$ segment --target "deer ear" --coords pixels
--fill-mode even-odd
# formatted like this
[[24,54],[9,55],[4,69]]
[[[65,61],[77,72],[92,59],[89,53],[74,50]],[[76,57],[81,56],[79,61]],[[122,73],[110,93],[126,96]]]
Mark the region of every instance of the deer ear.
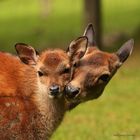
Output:
[[80,37],[77,39],[71,42],[71,43],[67,51],[68,56],[72,59],[71,60],[77,61],[78,60],[83,57],[87,49],[88,40],[86,36],[81,36],[83,37]]
[[89,24],[88,25],[85,30],[83,35],[87,37],[88,38],[88,42],[89,46],[96,46],[96,43],[94,39],[95,37],[95,32],[92,24],[91,23]]
[[116,52],[118,53],[116,53],[119,58],[121,63],[123,63],[131,54],[133,50],[134,42],[134,41],[135,40],[131,39],[129,40],[125,43],[123,44],[121,48]]
[[26,44],[22,43],[17,43],[15,46],[15,48],[19,57],[23,63],[31,65],[35,65],[37,61],[38,55],[37,57],[38,54],[36,50],[32,47]]

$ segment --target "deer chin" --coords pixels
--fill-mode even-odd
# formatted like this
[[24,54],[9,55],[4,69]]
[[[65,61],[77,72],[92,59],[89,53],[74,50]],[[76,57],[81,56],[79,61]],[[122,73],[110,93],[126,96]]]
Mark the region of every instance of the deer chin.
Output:
[[83,92],[80,91],[79,93],[72,98],[71,98],[68,96],[66,96],[66,99],[70,102],[75,103],[79,103],[83,102],[84,97],[86,97],[86,92],[87,91]]
[[62,98],[63,94],[62,92],[60,93],[55,94],[57,95],[53,95],[50,93],[49,92],[48,97],[51,99],[58,99]]
[[93,91],[96,89],[92,87],[92,88],[84,90],[84,91],[79,92],[79,94],[78,94],[73,98],[68,98],[66,99],[70,101],[71,102],[75,102],[73,103],[77,102],[80,103],[88,101],[99,98],[102,94],[104,89],[99,90],[101,91],[95,91],[97,92]]

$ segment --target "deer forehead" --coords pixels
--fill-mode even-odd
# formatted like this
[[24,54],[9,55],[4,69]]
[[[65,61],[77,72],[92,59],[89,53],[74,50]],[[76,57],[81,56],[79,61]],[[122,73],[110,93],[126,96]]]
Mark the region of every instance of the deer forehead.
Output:
[[118,63],[118,58],[115,54],[103,52],[101,51],[93,51],[92,53],[85,55],[85,58],[84,56],[82,60],[81,60],[79,65],[82,66],[87,66],[96,68],[100,67],[98,68],[105,67],[110,67],[110,65],[114,65],[117,61]]
[[[115,54],[111,53],[107,53],[99,51],[93,52],[89,54],[85,54],[87,55],[83,57],[77,66],[77,68],[76,68],[74,73],[74,77],[76,77],[76,79],[82,75],[82,77],[88,77],[88,79],[99,77],[101,75],[105,73],[111,74],[116,68],[117,70],[117,67],[116,67],[119,62],[119,60],[117,56]],[[91,74],[90,75],[90,76],[87,75]]]
[[95,67],[107,65],[109,57],[108,56],[108,55],[100,53],[93,53],[91,54],[90,54],[84,57],[85,58],[81,60],[79,65],[82,66],[91,66],[89,67],[94,66],[94,67],[97,66]]
[[40,57],[40,61],[44,67],[48,68],[46,69],[51,69],[56,70],[58,68],[67,67],[65,66],[69,65],[69,59],[67,55],[64,51],[60,50],[51,50],[53,51],[49,51],[43,52],[41,56]]

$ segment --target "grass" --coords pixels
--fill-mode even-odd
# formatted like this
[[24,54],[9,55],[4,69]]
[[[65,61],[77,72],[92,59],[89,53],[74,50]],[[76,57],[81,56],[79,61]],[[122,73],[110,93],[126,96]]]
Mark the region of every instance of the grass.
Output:
[[[131,58],[127,62],[118,72],[106,88],[102,97],[96,100],[82,104],[72,111],[67,113],[64,120],[52,138],[52,140],[72,140],[70,139],[79,140],[140,140],[140,114],[139,110],[140,102],[139,103],[140,96],[139,91],[140,93],[139,81],[140,83],[140,68],[138,60],[140,60],[139,54],[139,50],[136,49]],[[28,43],[39,49],[43,49],[47,47],[64,47],[69,45],[70,41],[82,34],[83,12],[82,10],[83,6],[82,0],[73,0],[69,1],[63,0],[53,0],[52,2],[51,13],[45,18],[41,16],[41,9],[40,5],[39,0],[11,0],[0,0],[0,7],[1,11],[0,14],[0,50],[11,52],[15,52],[13,47],[15,43],[20,42]],[[123,32],[129,34],[130,36],[134,36],[140,24],[140,7],[139,9],[140,1],[138,0],[119,0],[115,1],[107,0],[102,0],[102,5],[103,21],[102,23],[104,36],[113,32]],[[135,135],[135,139],[133,136],[114,136],[118,134],[127,135]]]

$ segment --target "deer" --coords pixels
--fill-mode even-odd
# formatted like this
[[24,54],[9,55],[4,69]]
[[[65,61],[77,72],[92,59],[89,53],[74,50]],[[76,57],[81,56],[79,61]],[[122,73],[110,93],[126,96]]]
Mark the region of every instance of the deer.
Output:
[[[67,110],[66,104],[66,100],[64,96],[64,89],[65,85],[69,82],[70,72],[70,58],[64,50],[58,49],[51,49],[45,50],[39,53],[31,46],[23,43],[16,43],[15,47],[18,56],[13,55],[9,53],[4,52],[0,52],[0,114],[0,138],[3,140],[48,140],[60,124],[63,119],[64,115]],[[79,44],[83,45],[81,42],[86,38],[82,37],[77,40],[77,46]]]
[[[69,83],[67,85],[65,89],[67,99],[70,101],[69,109],[72,109],[81,103],[95,99],[99,98],[102,95],[105,88],[117,71],[127,59],[131,54],[133,49],[134,44],[134,40],[132,39],[131,39],[124,43],[118,51],[113,53],[110,53],[99,50],[94,39],[95,38],[95,34],[92,23],[91,25],[90,23],[85,30],[83,37],[87,40],[86,43],[83,44],[81,50],[80,48],[76,46],[76,40],[72,41],[69,47],[67,52],[69,56],[73,55],[73,57],[71,60],[71,79]],[[79,51],[72,54],[75,50],[75,48],[79,48]]]

